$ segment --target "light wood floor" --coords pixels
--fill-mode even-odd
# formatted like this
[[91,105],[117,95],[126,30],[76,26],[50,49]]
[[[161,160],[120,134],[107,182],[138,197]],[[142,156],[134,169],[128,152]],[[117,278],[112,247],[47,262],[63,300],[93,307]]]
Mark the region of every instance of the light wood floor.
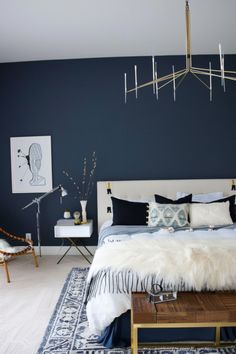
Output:
[[9,267],[11,283],[6,282],[5,275],[3,271],[3,267],[0,267],[0,354],[35,354],[40,344],[52,313],[67,275],[72,267],[87,267],[88,263],[80,256],[67,256],[57,265],[58,256],[42,256],[39,260],[39,268],[34,267],[32,256],[21,256],[9,262]]

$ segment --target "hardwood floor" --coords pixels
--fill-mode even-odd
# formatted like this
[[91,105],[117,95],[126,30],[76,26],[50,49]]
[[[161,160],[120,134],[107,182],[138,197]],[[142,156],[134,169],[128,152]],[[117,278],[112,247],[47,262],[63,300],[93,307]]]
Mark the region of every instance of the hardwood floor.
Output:
[[67,275],[72,267],[86,267],[90,265],[80,256],[66,256],[61,263],[57,265],[58,256],[46,256],[38,257],[39,263],[39,268],[35,268],[32,257],[28,256],[22,256],[9,262],[9,270],[11,279],[11,283],[7,284],[3,267],[0,267],[0,354],[35,354],[39,346],[52,313]]

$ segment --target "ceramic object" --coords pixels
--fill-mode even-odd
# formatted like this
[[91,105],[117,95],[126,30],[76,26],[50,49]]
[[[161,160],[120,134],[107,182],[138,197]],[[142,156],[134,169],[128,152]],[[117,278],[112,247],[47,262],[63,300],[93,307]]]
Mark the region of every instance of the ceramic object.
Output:
[[82,212],[82,223],[87,223],[87,214],[86,212],[87,200],[82,200],[80,201]]
[[79,211],[75,211],[73,214],[74,220],[74,225],[79,225],[81,222],[80,216],[80,212]]
[[71,214],[69,210],[65,210],[63,215],[65,219],[67,219],[71,218]]

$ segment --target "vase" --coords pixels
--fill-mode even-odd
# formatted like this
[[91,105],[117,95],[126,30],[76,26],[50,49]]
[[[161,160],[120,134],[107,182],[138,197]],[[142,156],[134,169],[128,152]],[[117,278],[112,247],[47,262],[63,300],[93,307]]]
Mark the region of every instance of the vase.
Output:
[[65,210],[63,215],[65,219],[70,219],[71,217],[70,211],[66,210]]
[[82,223],[87,223],[87,214],[86,212],[87,200],[82,200],[80,201],[82,212]]

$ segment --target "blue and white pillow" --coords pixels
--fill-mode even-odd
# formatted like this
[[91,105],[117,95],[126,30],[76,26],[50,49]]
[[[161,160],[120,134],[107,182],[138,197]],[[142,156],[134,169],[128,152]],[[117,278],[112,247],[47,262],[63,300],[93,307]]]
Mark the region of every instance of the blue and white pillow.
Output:
[[173,228],[189,226],[188,216],[189,212],[189,204],[159,204],[151,201],[148,205],[148,219],[147,224],[149,227],[153,227],[157,226],[162,227],[173,227]]

